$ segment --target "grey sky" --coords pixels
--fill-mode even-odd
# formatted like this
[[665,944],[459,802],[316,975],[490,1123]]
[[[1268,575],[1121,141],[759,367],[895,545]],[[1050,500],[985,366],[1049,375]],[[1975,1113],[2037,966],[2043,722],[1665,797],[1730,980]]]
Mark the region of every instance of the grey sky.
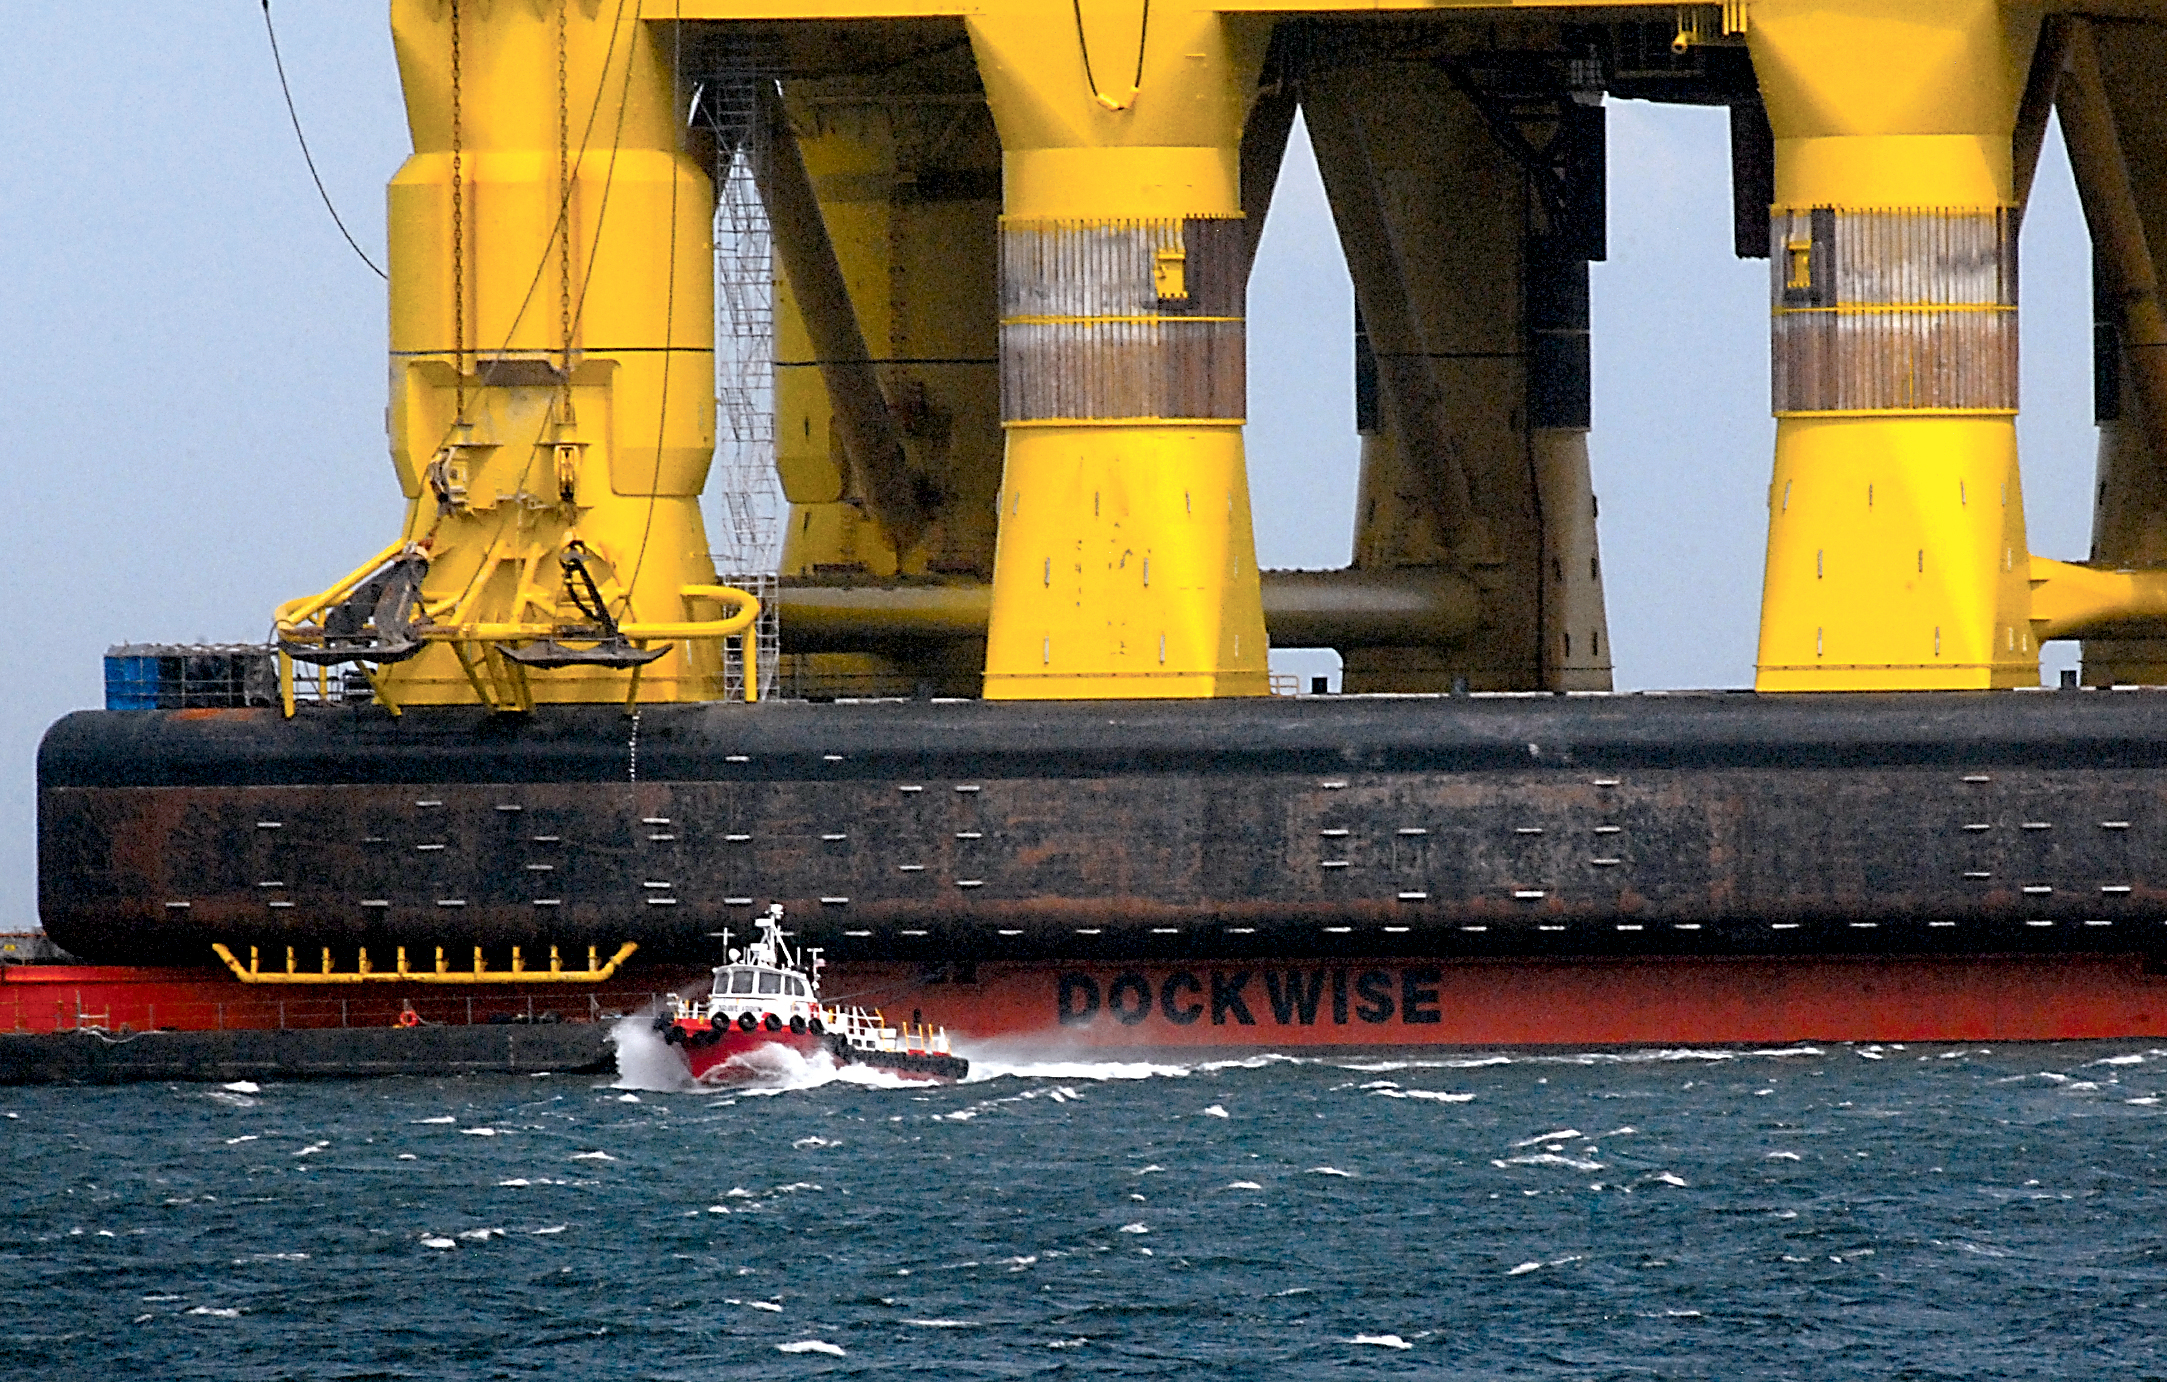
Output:
[[[346,248],[315,198],[281,106],[255,0],[210,6],[15,6],[0,158],[0,313],[9,343],[0,382],[10,525],[0,641],[0,931],[34,924],[34,753],[43,728],[65,711],[102,704],[102,652],[112,642],[262,639],[276,601],[323,586],[389,539],[400,513],[383,437],[385,308],[382,283]],[[1612,103],[1610,262],[1595,267],[1595,471],[1612,635],[1620,687],[1742,685],[1751,681],[1770,461],[1765,264],[1731,259],[1725,123],[1721,112]],[[1268,566],[1334,566],[1348,559],[1355,485],[1349,290],[1307,146],[1298,136],[1267,231],[1252,293],[1250,462],[1261,561]],[[2078,560],[2088,551],[2091,474],[2088,247],[2057,135],[2043,162],[2024,237],[2023,481],[2033,550]],[[289,74],[325,180],[357,238],[382,262],[383,188],[408,146],[383,8],[288,1],[275,7]],[[2051,645],[2049,665],[2071,665],[2074,645]]]

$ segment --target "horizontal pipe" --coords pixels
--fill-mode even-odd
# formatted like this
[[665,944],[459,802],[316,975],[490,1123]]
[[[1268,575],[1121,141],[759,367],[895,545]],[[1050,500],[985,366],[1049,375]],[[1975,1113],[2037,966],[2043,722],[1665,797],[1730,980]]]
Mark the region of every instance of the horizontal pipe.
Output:
[[[1466,577],[1442,570],[1405,568],[1393,570],[1264,571],[1260,575],[1267,632],[1275,647],[1435,646],[1467,635],[1482,623],[1481,595]],[[831,586],[785,583],[778,596],[783,647],[794,654],[895,650],[985,637],[992,592],[989,585]]]
[[2034,556],[2030,558],[2031,625],[2036,641],[2109,636],[2120,626],[2167,622],[2167,570],[2107,570]]

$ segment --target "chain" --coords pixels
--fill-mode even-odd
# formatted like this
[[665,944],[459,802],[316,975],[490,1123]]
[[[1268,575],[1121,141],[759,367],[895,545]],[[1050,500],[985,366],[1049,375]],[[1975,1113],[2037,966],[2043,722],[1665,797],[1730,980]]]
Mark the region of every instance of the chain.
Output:
[[465,308],[463,194],[462,61],[460,0],[450,0],[451,48],[452,238],[452,261],[455,362],[455,390],[456,422],[465,423],[466,392],[465,383]]
[[560,336],[562,344],[565,402],[569,404],[572,361],[571,266],[572,229],[571,206],[573,194],[569,159],[568,64],[568,12],[570,0],[559,0],[557,20],[557,77],[560,202],[558,233],[560,238],[559,257]]

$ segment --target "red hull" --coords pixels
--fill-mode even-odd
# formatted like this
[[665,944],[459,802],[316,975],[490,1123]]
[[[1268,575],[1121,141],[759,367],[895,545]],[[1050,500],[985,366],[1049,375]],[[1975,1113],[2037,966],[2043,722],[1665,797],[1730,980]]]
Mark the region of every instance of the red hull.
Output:
[[1211,965],[978,965],[975,983],[922,983],[916,966],[831,965],[828,987],[836,993],[876,994],[889,1014],[916,1010],[966,1040],[1027,1034],[1094,1048],[1286,1048],[1373,1045],[1529,1045],[1766,1044],[1805,1039],[1865,1041],[1991,1041],[2167,1037],[2167,976],[2133,956],[1814,957],[1459,961],[1301,961]]
[[[730,1028],[714,1045],[703,1045],[689,1039],[680,1047],[693,1078],[704,1081],[754,1078],[763,1073],[758,1063],[761,1055],[768,1051],[786,1051],[800,1059],[811,1059],[825,1053],[825,1038],[807,1033],[801,1034],[784,1031],[772,1034],[762,1031],[748,1033]],[[727,1068],[732,1060],[742,1056],[752,1059],[733,1068]],[[687,1033],[688,1038],[696,1038],[706,1032],[704,1027]]]
[[[1982,956],[1355,962],[1301,961],[1205,966],[978,965],[975,982],[926,982],[918,965],[842,963],[831,966],[826,987],[973,1040],[1027,1037],[1098,1048],[1292,1048],[1341,1045],[1758,1044],[1803,1039],[1877,1041],[1998,1041],[2097,1038],[2167,1038],[2167,973],[2151,973],[2139,956]],[[198,1030],[392,1025],[409,1002],[431,1024],[539,1019],[583,1020],[652,1009],[662,993],[706,979],[690,970],[624,974],[609,990],[538,984],[532,990],[424,985],[267,986],[200,970],[24,966],[0,969],[0,1030],[42,1032],[88,1026]],[[727,1041],[711,1049],[719,1063],[735,1051]]]
[[0,968],[0,1031],[47,1032],[89,1027],[199,1031],[396,1026],[409,1005],[423,1023],[450,1025],[552,1020],[591,1021],[651,1008],[670,990],[701,977],[691,970],[624,971],[608,988],[543,983],[456,985],[384,982],[321,985],[245,984],[222,971],[176,968],[23,965]]

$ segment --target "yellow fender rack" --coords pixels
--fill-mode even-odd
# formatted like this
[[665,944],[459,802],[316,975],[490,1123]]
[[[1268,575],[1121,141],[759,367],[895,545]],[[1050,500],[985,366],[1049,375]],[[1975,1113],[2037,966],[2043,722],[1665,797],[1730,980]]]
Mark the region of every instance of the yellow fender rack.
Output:
[[598,963],[598,947],[587,946],[587,966],[584,970],[565,969],[557,946],[551,944],[547,968],[529,968],[524,964],[521,947],[513,946],[510,969],[487,969],[481,948],[475,946],[471,968],[451,969],[442,946],[436,947],[433,969],[410,968],[405,946],[396,947],[395,967],[380,970],[372,965],[367,947],[358,948],[355,969],[336,969],[330,947],[321,947],[320,967],[310,970],[298,966],[295,947],[285,947],[284,969],[262,970],[258,947],[250,946],[246,965],[224,943],[214,943],[213,950],[241,982],[255,984],[346,984],[372,982],[399,982],[437,984],[469,984],[598,983],[608,980],[638,948],[637,942],[626,942],[604,963]]

